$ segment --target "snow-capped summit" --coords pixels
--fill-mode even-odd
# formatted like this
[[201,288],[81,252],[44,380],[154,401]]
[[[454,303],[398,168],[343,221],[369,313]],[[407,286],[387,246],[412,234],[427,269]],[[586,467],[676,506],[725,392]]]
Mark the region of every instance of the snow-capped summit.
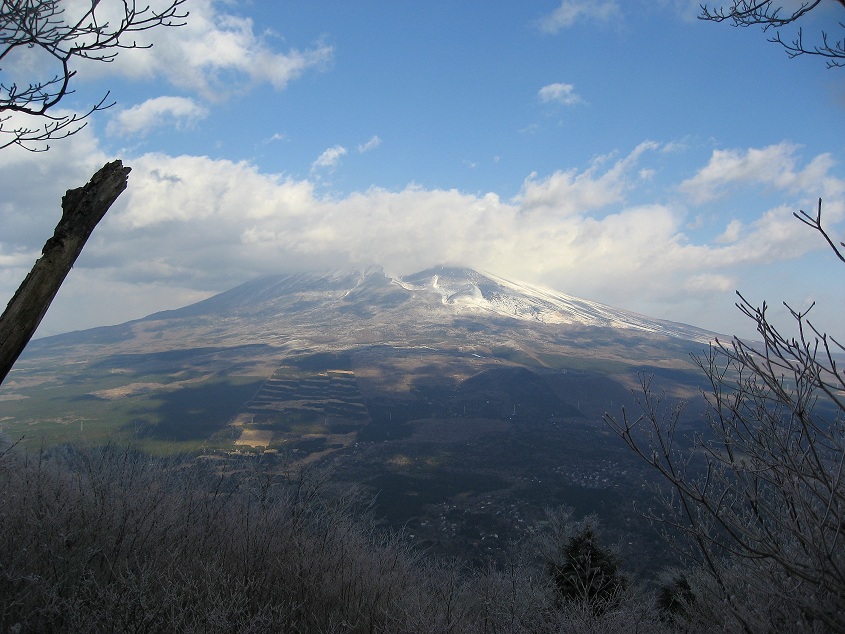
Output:
[[253,344],[327,350],[377,344],[392,346],[437,345],[465,347],[472,343],[480,349],[534,341],[538,347],[564,345],[595,357],[600,346],[609,346],[604,356],[622,354],[614,346],[638,346],[630,337],[646,336],[706,344],[716,338],[714,333],[683,324],[652,318],[541,287],[466,268],[437,266],[411,275],[391,276],[378,266],[365,269],[264,276],[184,308],[157,313],[127,324],[49,338],[50,344],[110,341],[129,351],[137,347],[164,349],[207,346]]
[[439,266],[393,280],[395,284],[412,293],[438,295],[444,307],[452,307],[456,313],[466,312],[491,313],[503,317],[549,324],[577,324],[588,326],[640,330],[695,341],[707,342],[712,340],[713,333],[687,325],[648,317],[524,282],[509,280],[491,273],[483,273],[470,269]]

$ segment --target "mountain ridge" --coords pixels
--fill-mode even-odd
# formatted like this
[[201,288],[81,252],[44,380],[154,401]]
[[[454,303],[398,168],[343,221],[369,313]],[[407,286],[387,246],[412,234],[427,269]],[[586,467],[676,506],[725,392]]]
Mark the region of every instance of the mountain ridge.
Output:
[[[137,321],[145,322],[182,317],[216,314],[224,316],[241,315],[270,317],[274,314],[305,312],[319,302],[345,313],[373,315],[379,311],[409,310],[412,302],[454,317],[484,315],[550,325],[599,327],[638,331],[708,344],[716,337],[716,333],[690,325],[651,317],[571,295],[545,287],[463,267],[437,266],[406,276],[390,276],[379,266],[361,270],[339,269],[309,273],[298,273],[262,276],[199,302],[181,308],[154,313]],[[295,301],[283,301],[295,296]]]

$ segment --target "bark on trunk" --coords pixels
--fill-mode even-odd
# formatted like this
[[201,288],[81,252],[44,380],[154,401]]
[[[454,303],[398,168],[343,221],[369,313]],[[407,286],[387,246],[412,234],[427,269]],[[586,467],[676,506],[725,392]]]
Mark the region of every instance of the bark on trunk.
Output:
[[68,190],[62,200],[62,216],[53,235],[43,247],[42,254],[13,297],[0,318],[0,384],[4,380],[39,325],[49,306],[92,232],[116,199],[126,189],[130,170],[118,160],[107,164],[96,173],[84,187]]

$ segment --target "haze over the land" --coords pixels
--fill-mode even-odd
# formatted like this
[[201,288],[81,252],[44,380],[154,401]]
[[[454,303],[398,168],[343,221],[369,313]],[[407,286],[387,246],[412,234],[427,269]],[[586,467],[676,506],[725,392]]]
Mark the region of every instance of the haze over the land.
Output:
[[[70,140],[56,141],[45,155],[9,148],[0,152],[0,305],[10,298],[56,225],[62,192],[82,184],[107,160],[118,156],[133,168],[128,189],[97,230],[49,312],[40,334],[116,323],[196,301],[263,274],[375,263],[400,276],[440,263],[468,265],[636,312],[723,332],[751,335],[751,327],[733,307],[735,288],[753,300],[806,307],[813,301],[822,327],[835,328],[845,306],[837,264],[820,239],[791,216],[796,209],[814,210],[819,197],[825,198],[825,219],[839,236],[844,210],[845,70],[827,70],[819,59],[790,59],[761,32],[695,21],[698,1],[547,0],[537,3],[446,2],[341,4],[328,2],[240,3],[190,0],[187,26],[156,32],[153,50],[124,51],[111,65],[82,66],[72,104],[85,111],[109,89],[118,103]],[[806,35],[843,17],[832,2],[804,26]]]

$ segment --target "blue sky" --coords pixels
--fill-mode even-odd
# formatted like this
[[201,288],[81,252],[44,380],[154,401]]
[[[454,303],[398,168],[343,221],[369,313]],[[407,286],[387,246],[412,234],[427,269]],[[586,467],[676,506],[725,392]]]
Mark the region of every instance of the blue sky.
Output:
[[[835,332],[843,312],[842,269],[818,237],[791,217],[794,209],[812,210],[824,196],[826,220],[839,237],[845,215],[845,69],[830,69],[818,58],[790,59],[760,31],[697,21],[698,1],[553,0],[528,2],[448,1],[251,2],[188,0],[188,25],[149,33],[153,49],[122,52],[112,65],[80,64],[76,91],[66,106],[85,109],[109,90],[117,105],[93,117],[85,130],[37,155],[13,148],[0,151],[0,298],[11,297],[58,220],[63,190],[81,185],[107,160],[120,158],[133,168],[129,187],[96,231],[44,321],[41,334],[120,322],[201,299],[263,274],[301,269],[380,264],[394,274],[407,274],[435,264],[463,264],[639,312],[724,332],[751,335],[754,330],[733,306],[737,288],[751,300],[805,307],[816,300],[816,321]],[[805,37],[824,27],[836,34],[843,11],[831,2],[804,25]],[[37,58],[13,61],[38,70]]]

